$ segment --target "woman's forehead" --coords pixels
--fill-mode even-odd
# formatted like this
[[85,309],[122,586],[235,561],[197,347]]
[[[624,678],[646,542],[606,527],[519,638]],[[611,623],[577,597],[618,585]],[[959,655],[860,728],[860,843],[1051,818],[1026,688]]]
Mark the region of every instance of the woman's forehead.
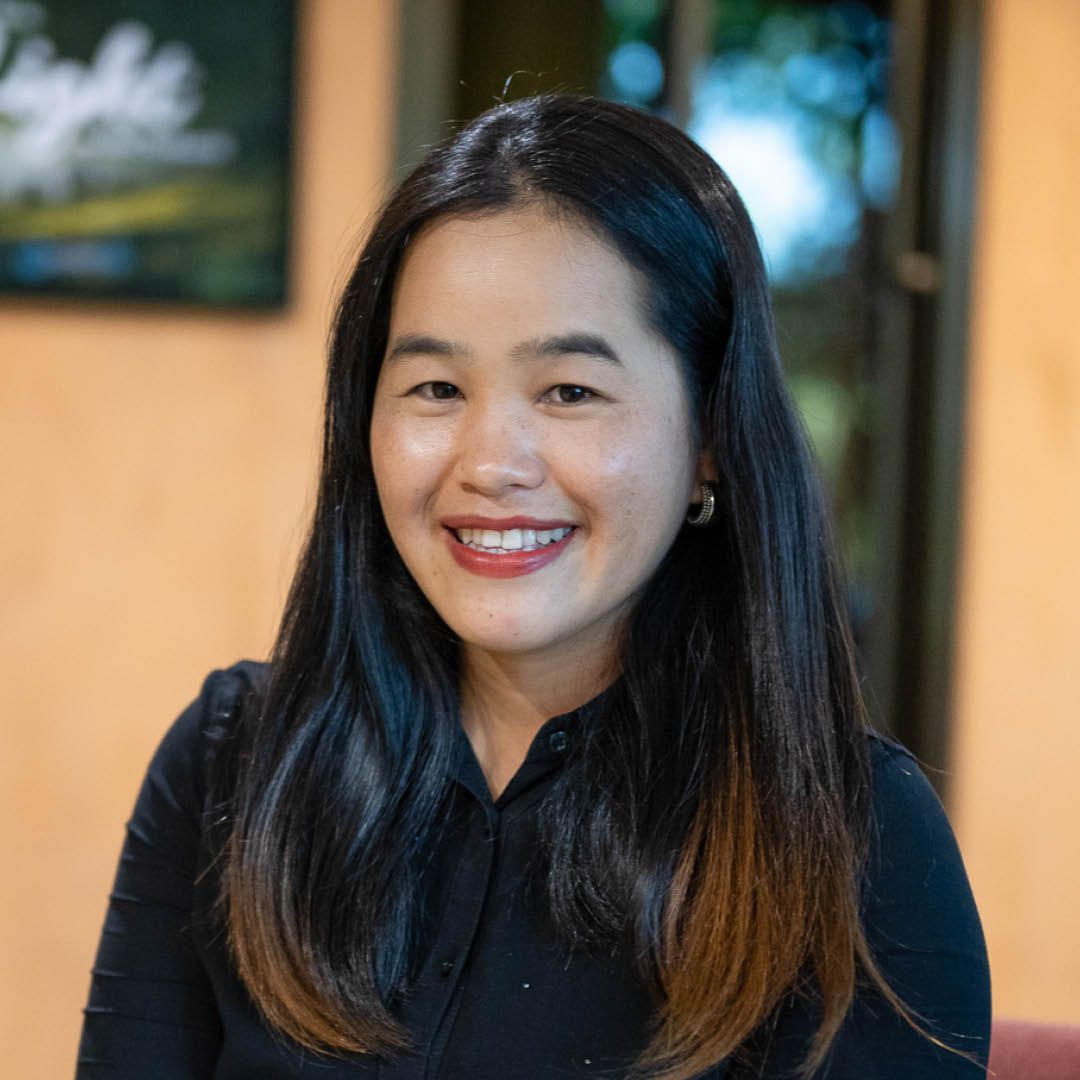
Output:
[[644,279],[615,248],[577,218],[554,213],[537,203],[480,214],[443,216],[427,224],[410,240],[395,282],[391,318],[393,323],[418,316],[463,318],[472,311],[486,311],[488,317],[516,314],[520,318],[564,314],[643,323],[647,291]]

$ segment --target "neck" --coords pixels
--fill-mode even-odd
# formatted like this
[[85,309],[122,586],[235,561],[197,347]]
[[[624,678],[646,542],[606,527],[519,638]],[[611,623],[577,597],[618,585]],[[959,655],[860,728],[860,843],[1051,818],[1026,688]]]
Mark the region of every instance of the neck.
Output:
[[461,691],[462,723],[486,778],[493,797],[497,797],[520,766],[537,731],[549,718],[571,711],[595,697],[614,679],[615,671],[610,647],[592,653],[578,648],[566,655],[552,649],[541,655],[492,653],[467,646],[463,646]]

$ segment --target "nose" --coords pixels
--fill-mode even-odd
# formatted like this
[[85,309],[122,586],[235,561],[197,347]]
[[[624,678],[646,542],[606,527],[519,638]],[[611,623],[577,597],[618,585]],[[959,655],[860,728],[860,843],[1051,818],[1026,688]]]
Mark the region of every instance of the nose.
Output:
[[530,489],[540,486],[544,481],[545,470],[538,444],[537,434],[527,415],[503,403],[493,402],[482,407],[474,407],[460,431],[456,467],[458,480],[465,490],[491,498],[498,498],[517,488]]

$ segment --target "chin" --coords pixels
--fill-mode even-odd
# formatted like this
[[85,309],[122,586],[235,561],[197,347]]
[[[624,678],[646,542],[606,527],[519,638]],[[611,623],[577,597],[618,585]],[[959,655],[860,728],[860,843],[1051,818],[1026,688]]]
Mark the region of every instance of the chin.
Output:
[[502,654],[529,653],[543,649],[553,643],[549,639],[521,633],[501,632],[496,627],[481,631],[470,628],[464,633],[458,635],[463,645],[494,654]]
[[450,624],[463,645],[492,653],[524,653],[542,650],[559,642],[559,635],[552,629],[547,630],[525,621],[502,617],[494,617],[489,620],[459,621],[457,625]]

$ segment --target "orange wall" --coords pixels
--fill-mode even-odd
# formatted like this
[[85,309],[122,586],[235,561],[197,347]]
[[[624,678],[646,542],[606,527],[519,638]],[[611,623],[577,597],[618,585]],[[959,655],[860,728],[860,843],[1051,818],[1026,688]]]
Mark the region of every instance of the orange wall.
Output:
[[1080,4],[1075,0],[992,0],[987,5],[980,189],[974,287],[956,694],[955,782],[951,809],[983,916],[990,950],[996,1013],[1080,1022],[1080,692],[1080,77]]
[[300,30],[292,305],[280,314],[215,314],[113,305],[0,303],[0,488],[5,526],[0,531],[0,660],[4,703],[0,737],[0,848],[5,854],[0,893],[0,1061],[23,1080],[71,1075],[92,958],[127,814],[152,747],[211,667],[267,652],[305,521],[317,446],[324,341],[334,290],[389,171],[392,136],[396,4],[391,0],[305,0]]

